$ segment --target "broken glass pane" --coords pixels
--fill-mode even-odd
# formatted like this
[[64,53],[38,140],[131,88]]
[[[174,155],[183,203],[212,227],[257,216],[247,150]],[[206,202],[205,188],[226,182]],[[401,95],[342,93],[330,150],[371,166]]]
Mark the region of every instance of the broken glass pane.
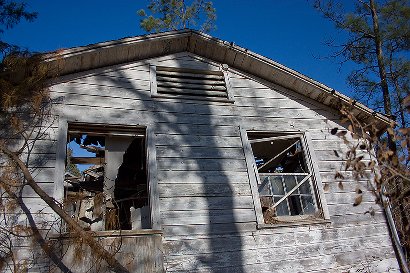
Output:
[[[287,201],[285,200],[276,206],[276,215],[279,216],[288,216],[289,214],[289,210],[287,205]],[[275,203],[279,201],[280,197],[275,197],[274,199]]]
[[[286,192],[288,192],[292,190],[297,184],[295,177],[296,176],[290,175],[284,175],[284,180],[286,187]],[[292,193],[294,194],[298,193],[297,192],[297,190]]]
[[301,196],[303,209],[304,210],[304,214],[314,214],[315,212],[315,207],[314,203],[313,198],[312,196]]
[[[302,194],[311,194],[310,179],[307,179],[299,188],[299,192]],[[297,177],[298,183],[304,179],[306,177],[304,176],[299,176]]]
[[291,215],[299,215],[303,214],[302,206],[300,200],[300,196],[298,195],[290,195],[288,198],[289,206],[291,213]]
[[285,193],[283,186],[282,177],[283,176],[270,176],[271,183],[272,187],[272,194],[275,195],[284,195]]
[[269,187],[269,177],[265,176],[267,177],[260,177],[261,181],[262,180],[260,185],[259,186],[258,191],[261,196],[271,195],[271,193]]

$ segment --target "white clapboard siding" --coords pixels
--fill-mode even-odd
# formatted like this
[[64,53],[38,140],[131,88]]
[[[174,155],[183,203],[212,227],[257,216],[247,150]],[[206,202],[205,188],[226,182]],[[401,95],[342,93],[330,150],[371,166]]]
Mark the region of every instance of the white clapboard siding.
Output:
[[204,147],[185,147],[177,145],[173,146],[166,145],[157,147],[157,158],[181,158],[204,159],[212,158],[215,159],[239,159],[244,158],[243,148],[234,147],[230,148]]
[[[150,272],[151,255],[164,258],[166,272],[242,272],[343,272],[351,269],[360,270],[362,262],[368,263],[375,272],[381,272],[390,266],[394,272],[398,267],[386,226],[382,208],[374,203],[374,196],[367,191],[367,177],[356,181],[351,171],[344,171],[344,158],[349,147],[338,137],[329,132],[334,128],[344,129],[337,111],[287,89],[230,68],[226,75],[229,81],[229,91],[233,98],[233,103],[181,98],[151,97],[150,65],[166,67],[221,71],[221,64],[186,51],[156,58],[91,70],[61,77],[50,89],[51,96],[55,103],[54,114],[67,121],[148,126],[154,132],[159,202],[159,210],[163,235],[151,240],[146,238],[130,237],[123,241],[122,250],[138,255],[135,261],[145,266],[134,272]],[[247,131],[255,130],[278,132],[310,132],[312,143],[311,149],[315,154],[331,219],[327,223],[282,226],[269,229],[257,229],[255,209],[248,171],[239,130],[239,125]],[[37,142],[32,154],[46,160],[41,164],[33,158],[30,164],[36,181],[51,197],[55,193],[54,174],[57,147],[58,127],[55,123],[49,129],[49,138]],[[249,58],[232,51],[210,52],[211,48],[203,42],[192,41],[192,51],[205,53],[221,60],[235,58],[235,63],[247,63],[258,66],[256,70],[264,71],[264,65],[253,63]],[[23,189],[24,200],[33,212],[44,211],[46,215],[55,216],[28,186]],[[358,187],[363,191],[362,204],[353,207]],[[344,179],[335,179],[336,170],[344,174]],[[121,252],[116,256],[122,259],[127,256]],[[161,44],[154,44],[160,53]],[[349,141],[356,142],[347,134]]]
[[[158,179],[159,183],[166,184],[180,183],[183,184],[216,184],[214,185],[223,184],[227,185],[230,184],[249,184],[248,179],[248,173],[245,171],[242,172],[238,171],[201,171],[203,170],[189,172],[173,170],[166,171],[158,171]],[[237,186],[232,185],[233,188]]]
[[196,195],[192,197],[188,195],[188,197],[174,196],[166,198],[160,198],[161,208],[165,211],[170,211],[175,210],[177,211],[190,210],[194,211],[201,210],[226,208],[230,208],[234,209],[238,208],[243,209],[253,209],[253,203],[252,196],[241,195],[237,196],[219,197],[209,197],[211,196],[201,197]]
[[237,223],[250,222],[255,222],[255,214],[253,209],[234,209],[229,209],[208,210],[186,211],[178,211],[174,210],[161,213],[162,219],[164,225],[182,225],[199,224],[208,225],[222,223],[226,223],[230,224],[233,222]]
[[184,184],[172,183],[165,186],[160,187],[159,191],[160,197],[174,197],[197,196],[209,197],[218,196],[222,196],[229,197],[233,198],[233,196],[251,196],[250,188],[249,184],[228,184],[224,183],[214,184]]
[[164,249],[168,255],[176,256],[191,255],[196,255],[200,253],[205,253],[210,254],[220,252],[224,252],[226,245],[230,245],[230,251],[253,250],[257,250],[262,249],[267,250],[273,247],[277,249],[282,247],[291,249],[299,247],[303,248],[307,246],[313,246],[321,248],[324,243],[324,247],[319,251],[324,251],[328,253],[339,251],[343,251],[343,247],[353,250],[362,247],[370,247],[374,244],[387,245],[389,241],[388,233],[378,233],[372,234],[368,234],[368,240],[363,240],[363,237],[348,236],[341,239],[331,238],[320,240],[297,240],[300,238],[315,236],[321,234],[297,233],[271,235],[245,234],[241,236],[237,235],[233,235],[219,236],[217,241],[213,242],[210,241],[211,237],[201,237],[193,239],[167,240]]
[[[337,252],[344,247],[340,247],[340,242],[333,242],[328,244],[306,245],[301,248],[297,246],[293,247],[285,247],[280,251],[276,251],[274,256],[271,249],[263,249],[214,253],[207,255],[201,255],[202,260],[206,257],[207,263],[200,262],[199,257],[195,255],[191,256],[186,256],[182,258],[178,256],[166,257],[167,264],[174,270],[183,270],[187,271],[202,268],[206,268],[210,266],[219,267],[221,272],[236,272],[229,270],[228,265],[240,263],[244,265],[261,264],[265,264],[273,272],[277,272],[277,270],[290,270],[286,272],[303,272],[308,268],[313,266],[317,268],[322,268],[330,265],[335,262],[338,265],[345,265],[353,262],[358,262],[366,256],[363,252],[367,247],[353,249],[351,246],[349,253]],[[388,249],[389,241],[384,244],[380,245],[376,248],[372,249],[374,256],[382,258],[386,257],[391,258],[393,254],[385,251]],[[344,245],[345,248],[349,249],[348,245]]]

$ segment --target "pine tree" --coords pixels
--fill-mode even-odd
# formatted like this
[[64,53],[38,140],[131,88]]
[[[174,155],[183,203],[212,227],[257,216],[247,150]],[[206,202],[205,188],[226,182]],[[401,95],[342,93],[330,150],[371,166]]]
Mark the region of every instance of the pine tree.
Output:
[[147,8],[150,14],[149,16],[143,8],[136,13],[142,18],[140,22],[141,28],[148,32],[158,32],[170,30],[176,30],[188,28],[193,28],[205,32],[209,32],[215,28],[216,12],[211,1],[196,0],[190,1],[190,4],[186,3],[189,1],[181,0],[151,0]]

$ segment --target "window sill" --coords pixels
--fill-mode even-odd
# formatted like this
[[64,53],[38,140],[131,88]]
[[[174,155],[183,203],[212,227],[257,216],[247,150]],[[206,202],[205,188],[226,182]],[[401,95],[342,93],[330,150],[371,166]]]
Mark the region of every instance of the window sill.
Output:
[[[265,224],[265,223],[257,225],[257,229],[271,229],[285,227],[301,226],[312,225],[324,225],[328,226],[332,223],[331,222],[330,220],[320,219],[294,219],[291,221],[281,221],[281,219],[278,219],[278,223],[272,224]],[[289,218],[291,217],[286,217]]]
[[[134,236],[146,236],[161,235],[163,234],[162,230],[142,229],[140,230],[122,230],[100,231],[87,231],[88,234],[93,237],[120,237],[129,236],[127,237]],[[54,239],[64,239],[73,237],[76,234],[72,233],[64,233],[60,234],[55,234],[51,236]]]

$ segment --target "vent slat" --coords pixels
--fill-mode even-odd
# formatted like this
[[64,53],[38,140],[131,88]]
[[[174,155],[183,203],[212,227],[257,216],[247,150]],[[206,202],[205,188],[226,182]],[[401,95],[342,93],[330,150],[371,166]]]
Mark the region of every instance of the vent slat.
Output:
[[184,89],[183,91],[179,88],[172,88],[158,87],[158,91],[159,93],[170,94],[190,95],[201,96],[220,97],[227,97],[225,92],[217,91],[200,90],[192,89]]
[[163,71],[157,71],[157,76],[163,76],[172,77],[183,78],[202,79],[211,79],[224,80],[223,75],[207,74],[186,73],[182,72],[164,71]]
[[158,87],[169,87],[185,89],[191,89],[206,90],[225,91],[226,91],[226,86],[210,85],[191,84],[185,83],[165,82],[158,82]]
[[173,82],[194,84],[211,85],[221,85],[225,86],[225,84],[224,80],[216,80],[196,79],[181,78],[175,77],[167,77],[157,76],[157,81],[162,82]]

